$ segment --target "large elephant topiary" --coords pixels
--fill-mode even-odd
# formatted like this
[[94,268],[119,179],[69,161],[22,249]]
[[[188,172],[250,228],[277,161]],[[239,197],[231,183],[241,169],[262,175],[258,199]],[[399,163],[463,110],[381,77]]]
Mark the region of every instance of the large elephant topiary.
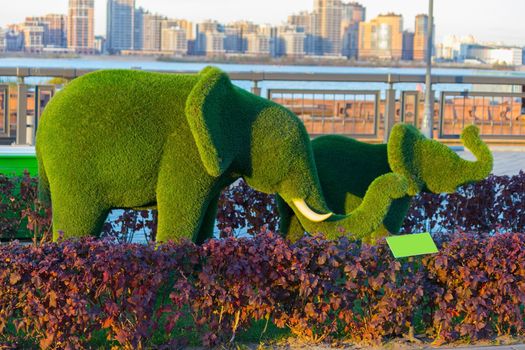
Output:
[[[346,232],[363,235],[373,232],[384,220],[362,206],[347,215],[333,215],[327,206],[319,182],[309,137],[301,121],[289,110],[271,101],[254,95],[233,85],[226,74],[216,68],[208,67],[198,74],[164,74],[125,70],[110,70],[91,73],[74,80],[54,97],[45,110],[38,130],[36,147],[40,178],[40,198],[52,201],[54,240],[61,231],[65,238],[99,234],[109,210],[113,208],[141,208],[158,206],[158,241],[187,238],[199,243],[212,235],[218,197],[222,189],[241,177],[253,188],[266,193],[278,193],[298,216],[304,228],[319,228],[328,234],[336,235],[341,228]],[[402,175],[390,174],[387,182],[377,184],[382,206],[389,207],[391,200],[405,196],[409,183]]]
[[[409,208],[413,196],[422,191],[429,191],[435,193],[454,192],[458,186],[471,182],[482,180],[491,173],[493,162],[492,155],[486,144],[479,138],[479,130],[474,124],[464,129],[461,136],[462,142],[478,159],[474,162],[464,160],[446,146],[434,140],[427,139],[413,126],[398,123],[393,129],[388,144],[367,144],[348,137],[333,135],[322,136],[311,141],[321,186],[329,207],[335,213],[343,213],[355,210],[362,205],[363,198],[372,198],[367,192],[374,182],[393,172],[404,175],[409,181],[409,189],[406,196],[394,200],[389,208],[380,205],[377,210],[387,210],[378,214],[384,217],[383,224],[377,228],[375,232],[365,238],[373,238],[383,236],[389,233],[398,233]],[[278,203],[281,216],[281,230],[290,240],[295,240],[302,236],[307,229],[301,223],[288,205],[278,196]]]

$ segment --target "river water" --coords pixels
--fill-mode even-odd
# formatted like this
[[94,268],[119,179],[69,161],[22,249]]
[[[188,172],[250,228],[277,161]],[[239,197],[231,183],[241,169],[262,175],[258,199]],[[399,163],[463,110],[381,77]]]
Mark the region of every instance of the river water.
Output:
[[[227,72],[276,72],[299,73],[334,73],[349,74],[353,73],[368,74],[404,74],[423,75],[426,71],[422,68],[368,67],[316,66],[292,65],[233,64],[221,63],[191,62],[162,62],[150,59],[131,57],[121,57],[94,56],[72,59],[58,58],[0,58],[0,67],[66,68],[87,69],[123,69],[138,68],[146,70],[187,71],[198,71],[209,65],[217,66]],[[267,88],[314,89],[343,89],[384,90],[387,86],[382,83],[303,82],[279,81],[281,82],[261,82],[258,86],[262,88],[262,95],[266,96]],[[436,68],[432,70],[434,75],[446,75],[463,76],[467,75],[486,76],[512,76],[525,77],[525,71],[498,71],[474,69]],[[462,91],[472,86],[464,84],[438,84],[433,86],[436,92],[445,91]],[[411,90],[422,89],[417,84],[396,84],[397,90]],[[235,83],[242,88],[249,89],[252,83],[247,81],[236,81]],[[28,83],[41,83],[47,79],[41,78],[31,78]]]

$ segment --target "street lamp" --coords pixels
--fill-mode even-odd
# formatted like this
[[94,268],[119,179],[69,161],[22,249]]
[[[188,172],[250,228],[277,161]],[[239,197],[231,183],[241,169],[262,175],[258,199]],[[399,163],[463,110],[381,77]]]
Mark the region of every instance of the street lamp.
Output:
[[433,137],[433,96],[431,76],[433,43],[434,29],[433,6],[434,0],[429,0],[428,24],[426,42],[427,45],[426,50],[426,67],[425,90],[425,104],[423,122],[422,121],[421,131],[426,137],[431,138]]

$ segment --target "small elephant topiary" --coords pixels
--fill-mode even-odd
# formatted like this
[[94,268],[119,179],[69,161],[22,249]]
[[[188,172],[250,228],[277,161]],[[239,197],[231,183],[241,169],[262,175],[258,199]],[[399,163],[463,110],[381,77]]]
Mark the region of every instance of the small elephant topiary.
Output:
[[[429,191],[435,193],[454,192],[458,186],[483,179],[490,174],[493,164],[492,154],[485,143],[479,138],[479,130],[474,124],[464,129],[461,136],[462,142],[479,159],[474,162],[464,160],[446,146],[434,140],[427,139],[413,126],[398,123],[393,128],[388,144],[367,144],[348,137],[333,135],[321,136],[312,141],[314,156],[323,193],[331,210],[335,213],[342,213],[354,211],[364,203],[363,198],[371,198],[376,182],[382,180],[394,172],[405,176],[409,182],[407,195],[394,200],[388,208],[380,203],[377,207],[378,216],[384,217],[383,224],[376,229],[374,233],[363,238],[376,238],[399,232],[410,205],[412,197],[422,191]],[[281,231],[292,240],[298,240],[308,230],[303,226],[290,208],[278,196],[278,203],[281,216]],[[374,195],[381,197],[380,193]]]
[[219,192],[240,177],[256,190],[280,195],[307,230],[318,230],[335,237],[342,231],[362,236],[371,235],[384,220],[376,209],[387,210],[392,200],[405,196],[410,182],[401,174],[387,174],[384,181],[377,181],[375,195],[350,213],[333,214],[326,203],[320,184],[309,137],[303,124],[291,111],[269,100],[259,97],[233,85],[225,73],[216,68],[208,67],[198,74],[165,74],[126,70],[110,70],[91,73],[74,80],[55,96],[46,107],[37,132],[36,147],[40,178],[39,189],[41,199],[51,201],[53,213],[53,235],[55,240],[62,231],[65,238],[99,234],[109,210],[116,208],[131,208],[158,207],[158,242],[187,238],[199,243],[212,236]]

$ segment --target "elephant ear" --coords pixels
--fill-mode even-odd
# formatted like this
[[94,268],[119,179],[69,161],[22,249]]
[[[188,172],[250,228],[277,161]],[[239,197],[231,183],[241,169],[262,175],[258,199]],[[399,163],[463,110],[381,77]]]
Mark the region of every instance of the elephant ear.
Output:
[[213,67],[207,67],[200,72],[198,81],[190,93],[186,102],[185,113],[202,161],[205,168],[209,174],[216,177],[220,175],[230,166],[234,156],[231,145],[232,140],[228,136],[229,123],[225,116],[227,108],[230,103],[234,93],[232,84],[229,78],[225,73],[218,69]]
[[425,138],[414,126],[403,124],[396,124],[392,129],[387,147],[388,159],[389,165],[393,172],[404,175],[408,179],[409,183],[408,194],[413,196],[420,192],[424,186],[420,166],[416,152],[416,145]]

